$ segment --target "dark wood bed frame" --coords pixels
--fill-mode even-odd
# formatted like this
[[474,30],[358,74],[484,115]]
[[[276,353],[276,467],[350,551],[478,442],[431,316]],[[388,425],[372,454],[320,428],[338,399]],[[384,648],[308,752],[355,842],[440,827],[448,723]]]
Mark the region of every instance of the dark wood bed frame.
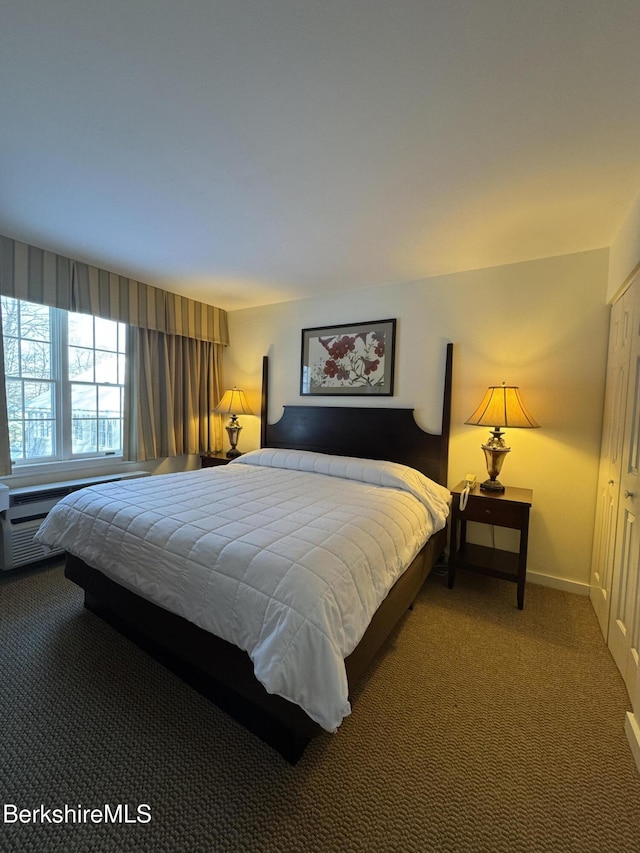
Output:
[[[165,665],[279,752],[289,762],[296,763],[311,738],[323,731],[300,707],[278,696],[269,694],[254,676],[252,662],[245,652],[176,615],[132,593],[73,555],[66,554],[65,575],[85,590],[85,607],[98,615]],[[299,406],[285,406],[282,418],[276,424],[268,425],[268,362],[266,356],[263,365],[261,446],[302,449],[350,456],[391,460],[412,466],[446,486],[451,402],[452,344],[447,345],[441,434],[430,434],[418,428],[411,409]],[[408,569],[397,581],[375,614],[360,643],[345,661],[351,691],[365,673],[380,647],[411,606],[432,567],[445,548],[446,530],[441,530],[430,539]]]

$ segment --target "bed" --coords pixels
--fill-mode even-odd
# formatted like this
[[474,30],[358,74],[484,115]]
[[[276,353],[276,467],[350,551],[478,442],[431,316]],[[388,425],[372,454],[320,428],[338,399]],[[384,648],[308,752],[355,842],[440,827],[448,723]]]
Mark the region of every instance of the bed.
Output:
[[[82,491],[56,507],[42,527],[67,529],[65,575],[84,589],[85,606],[132,639],[295,764],[311,738],[324,729],[333,731],[350,709],[348,699],[382,644],[412,604],[432,566],[444,550],[446,512],[441,505],[444,491],[424,479],[446,485],[451,393],[452,347],[448,344],[445,362],[442,432],[435,436],[418,428],[411,409],[286,406],[279,422],[268,424],[268,359],[263,362],[261,449],[222,467],[158,478],[148,478],[106,489],[107,503],[99,487]],[[367,566],[343,572],[342,556],[353,547],[344,537],[344,528],[354,529],[359,550],[368,541],[375,550]],[[150,491],[152,480],[168,489],[185,516],[164,509],[168,499]],[[201,573],[206,548],[217,548],[215,582]],[[274,561],[271,536],[274,528],[287,537],[285,551]],[[434,533],[416,546],[405,528],[412,525]],[[204,602],[212,587],[213,600],[225,602],[224,617],[215,615]],[[341,507],[349,504],[364,521],[344,524]],[[356,604],[346,604],[339,597],[340,587],[350,585],[356,592]],[[114,566],[125,559],[133,560],[129,574],[114,577]],[[255,629],[239,619],[254,606],[259,614]],[[275,635],[283,635],[286,652],[281,655],[273,643]],[[431,509],[422,490],[432,490],[439,508]],[[215,500],[216,513],[203,509],[205,493]],[[144,530],[145,550],[129,535]],[[290,650],[297,645],[311,658],[297,658]],[[322,591],[317,601],[306,596],[315,585]],[[397,540],[386,546],[387,533],[397,528]],[[301,539],[305,541],[304,558],[297,555]],[[183,552],[189,554],[189,568],[183,568]],[[362,577],[370,571],[372,592]],[[289,488],[296,493],[295,503],[289,504]],[[398,506],[387,505],[387,494]],[[298,681],[298,671],[309,681]]]

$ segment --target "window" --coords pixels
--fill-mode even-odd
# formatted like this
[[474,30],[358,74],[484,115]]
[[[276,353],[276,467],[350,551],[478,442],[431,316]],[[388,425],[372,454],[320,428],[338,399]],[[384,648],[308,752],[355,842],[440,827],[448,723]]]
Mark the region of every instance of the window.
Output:
[[15,464],[51,461],[117,454],[122,453],[123,401],[125,358],[125,325],[83,314],[72,313],[3,296],[1,301],[9,433],[12,460]]

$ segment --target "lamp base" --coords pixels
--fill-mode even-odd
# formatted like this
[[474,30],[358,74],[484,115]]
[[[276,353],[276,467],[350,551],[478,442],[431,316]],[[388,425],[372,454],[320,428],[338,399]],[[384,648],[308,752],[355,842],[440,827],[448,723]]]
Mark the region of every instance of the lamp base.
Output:
[[479,487],[481,490],[494,492],[501,493],[505,491],[505,487],[497,480],[488,479],[481,483]]
[[239,434],[242,428],[238,423],[235,415],[232,415],[232,419],[229,424],[225,428],[228,434],[230,445],[230,449],[226,454],[227,458],[232,459],[241,455],[241,452],[236,449],[237,441],[238,443]]
[[500,431],[497,426],[493,431],[490,440],[481,446],[484,452],[489,478],[480,484],[480,489],[487,492],[500,493],[504,492],[505,488],[498,479],[506,454],[510,452],[510,448],[506,447]]

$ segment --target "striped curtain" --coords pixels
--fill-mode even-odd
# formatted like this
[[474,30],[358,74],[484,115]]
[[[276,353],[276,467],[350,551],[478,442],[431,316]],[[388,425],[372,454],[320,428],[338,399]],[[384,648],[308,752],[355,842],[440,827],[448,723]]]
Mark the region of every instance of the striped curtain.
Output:
[[137,365],[126,385],[128,421],[125,425],[125,458],[136,461],[218,450],[223,446],[222,418],[212,411],[222,395],[221,378],[222,346],[211,342],[129,326],[127,342],[128,364]]
[[[126,389],[130,412],[125,431],[125,458],[140,460],[222,448],[221,417],[210,413],[220,397],[222,347],[229,344],[227,315],[224,310],[14,240],[0,235],[0,293],[19,299],[91,315],[127,324],[131,346],[128,351]],[[11,472],[5,389],[4,359],[0,357],[0,475]]]

